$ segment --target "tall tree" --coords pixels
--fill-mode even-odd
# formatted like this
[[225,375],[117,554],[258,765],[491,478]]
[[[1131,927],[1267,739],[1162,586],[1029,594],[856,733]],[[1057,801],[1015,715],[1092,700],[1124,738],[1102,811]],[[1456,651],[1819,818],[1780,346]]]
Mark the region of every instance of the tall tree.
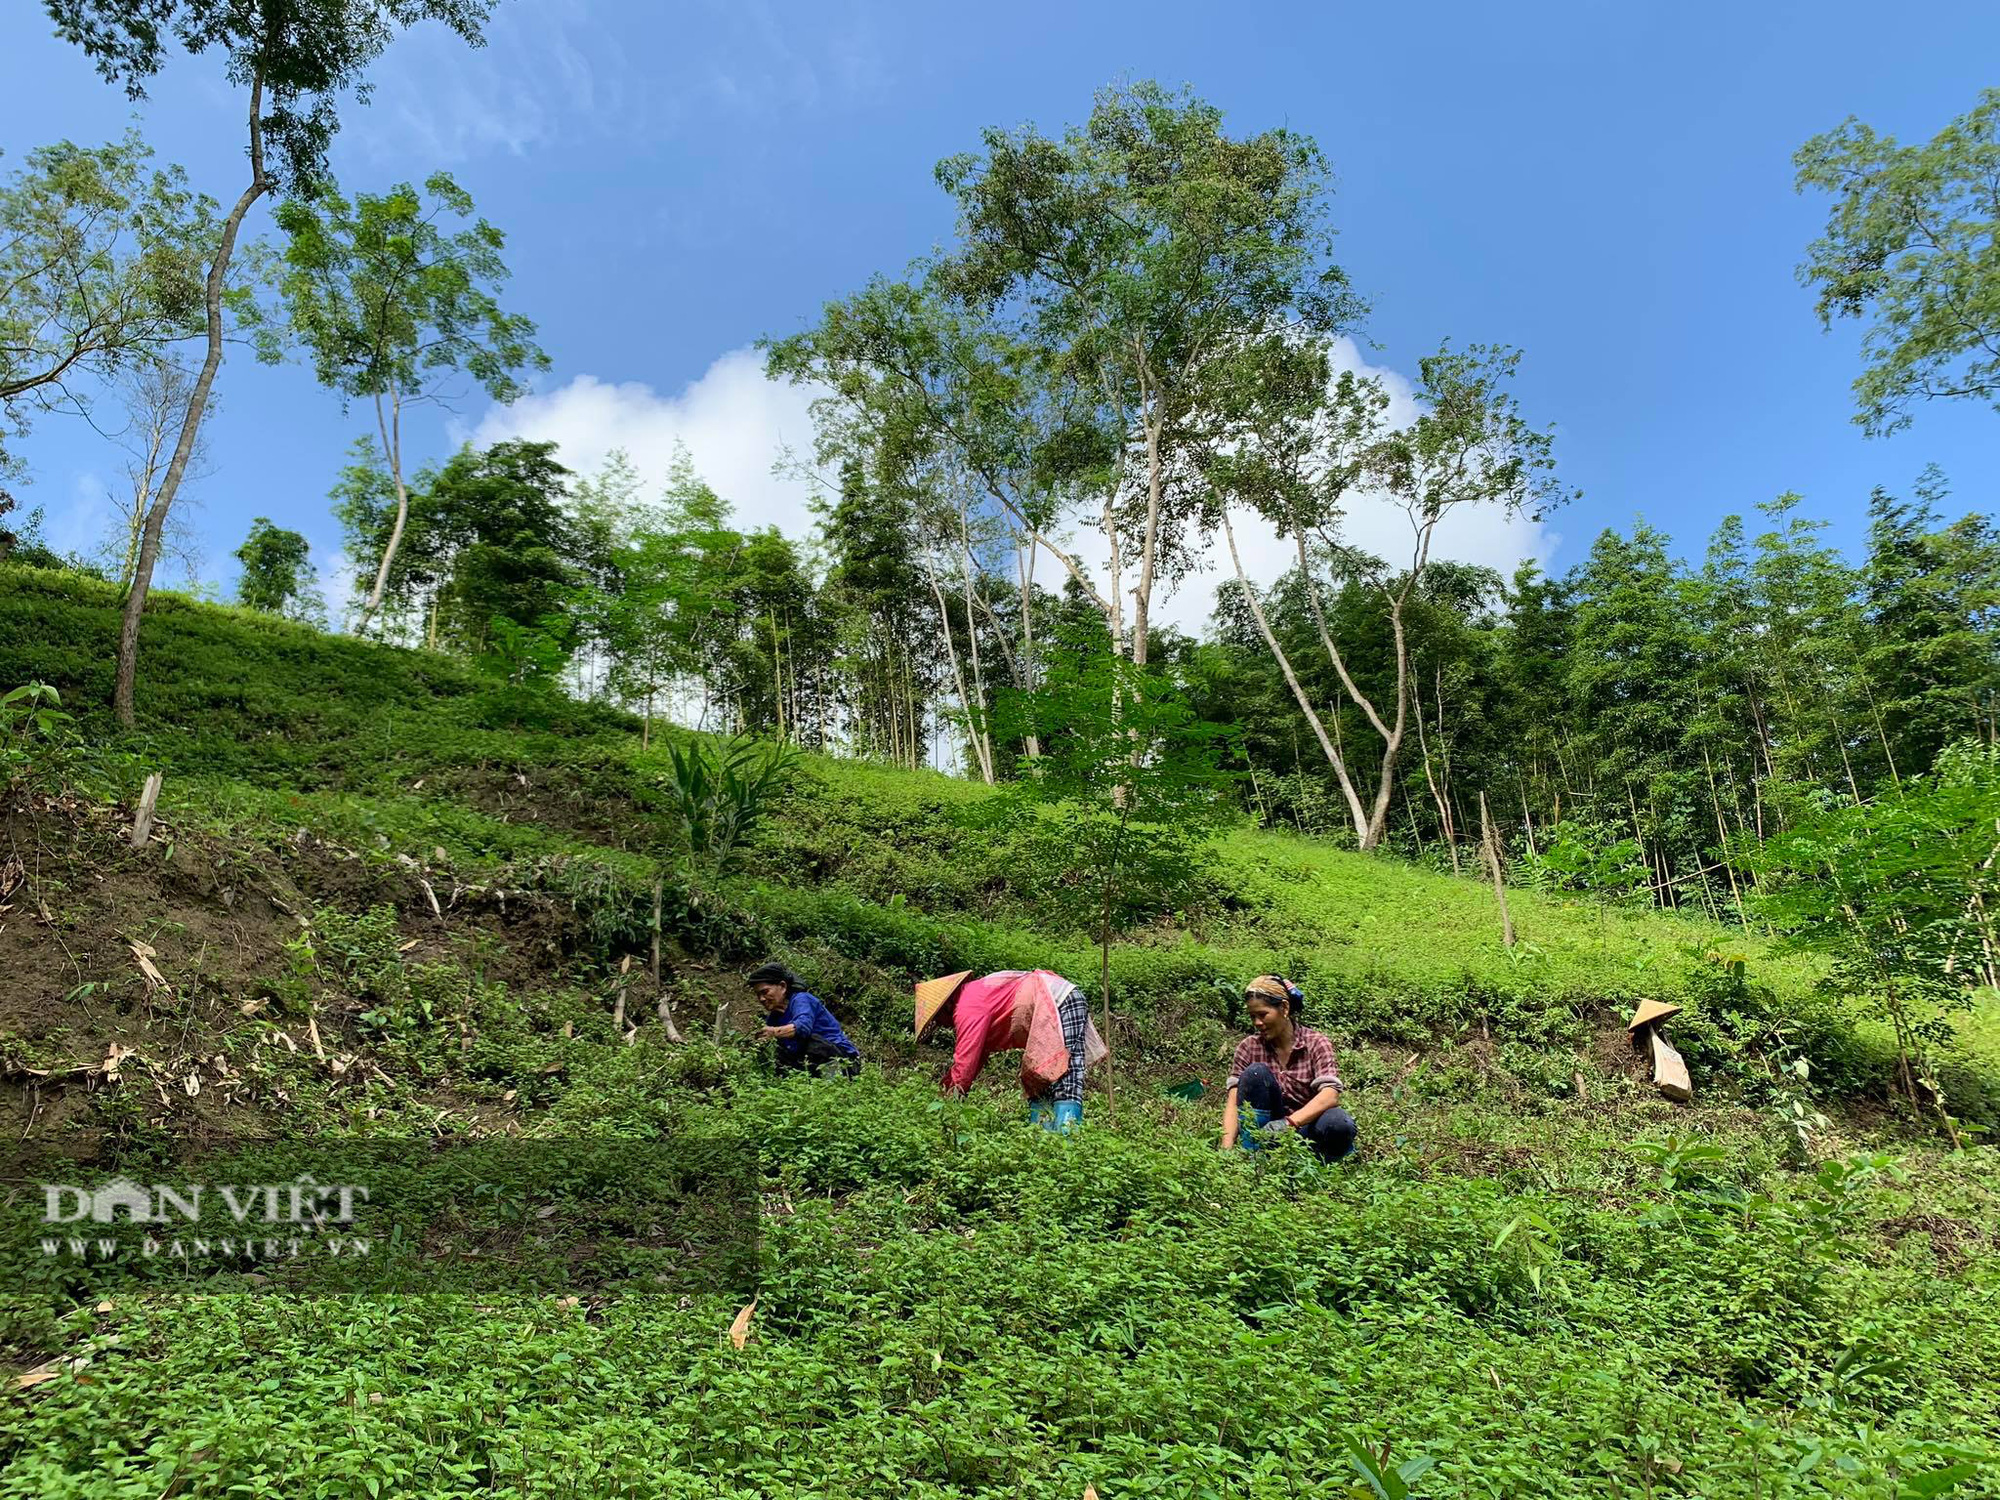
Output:
[[[383,195],[357,194],[351,203],[325,184],[314,197],[296,197],[279,206],[276,219],[288,237],[282,285],[292,332],[311,352],[319,380],[346,400],[371,400],[398,506],[356,628],[363,631],[379,609],[410,510],[403,464],[402,426],[406,408],[437,399],[455,378],[464,375],[498,402],[521,394],[518,371],[547,368],[548,359],[533,342],[534,324],[500,309],[492,288],[507,278],[501,231],[474,215],[473,200],[444,172],[428,178],[423,192],[405,183]],[[472,222],[453,232],[440,224],[445,215]]]
[[267,517],[254,518],[248,537],[234,555],[242,567],[237,590],[239,602],[249,608],[275,613],[286,613],[309,605],[312,582],[307,539],[299,532],[276,527]]
[[1833,197],[1825,230],[1810,246],[1797,274],[1818,293],[1817,310],[1825,326],[1837,318],[1873,318],[1863,340],[1864,368],[1854,383],[1858,423],[1871,434],[1888,433],[1908,424],[1913,401],[1968,397],[2000,407],[2000,90],[1988,89],[1975,107],[1925,143],[1905,147],[1854,118],[1806,143],[1796,155],[1798,189],[1817,188]]
[[1861,573],[1861,607],[1867,626],[1858,635],[1867,702],[1858,706],[1884,756],[1884,768],[1891,783],[1929,769],[1940,751],[1955,740],[1977,737],[1995,741],[2000,701],[2000,531],[1989,516],[1973,513],[1946,524],[1937,509],[1947,497],[1942,478],[1934,469],[1919,483],[1914,501],[1899,501],[1878,490],[1870,501],[1869,557]]
[[574,643],[563,606],[580,576],[580,540],[567,517],[568,470],[555,460],[553,442],[506,441],[482,450],[464,448],[442,467],[428,486],[429,544],[441,578],[438,637],[475,656],[489,648],[498,619],[559,635],[564,648]]
[[[89,401],[89,380],[162,359],[173,342],[200,333],[205,256],[217,232],[217,204],[189,189],[181,169],[149,170],[150,149],[134,133],[97,149],[64,142],[30,151],[23,167],[0,186],[0,437],[25,432],[31,411],[60,404],[82,409]],[[10,465],[0,444],[0,472]]]
[[[983,150],[940,163],[937,178],[960,204],[960,243],[905,282],[877,281],[855,297],[828,307],[817,329],[770,346],[772,373],[822,382],[834,392],[818,407],[822,456],[887,453],[900,464],[944,447],[1012,524],[1026,559],[1047,551],[1103,616],[1115,649],[1140,666],[1147,662],[1154,595],[1194,560],[1204,487],[1192,480],[1196,457],[1230,436],[1207,416],[1229,394],[1253,390],[1271,367],[1295,361],[1299,340],[1346,328],[1360,308],[1330,256],[1326,164],[1311,140],[1282,129],[1232,139],[1214,107],[1148,83],[1102,93],[1087,125],[1054,139],[1031,130],[986,132]],[[1060,540],[1071,517],[1094,529],[1103,564]],[[1031,578],[1023,567],[1024,638],[1033,633]]]
[[[162,356],[146,358],[120,373],[115,383],[126,409],[126,424],[114,437],[124,454],[125,490],[108,494],[113,513],[111,532],[97,555],[123,588],[128,587],[134,575],[147,523],[192,393],[193,373],[176,359]],[[191,580],[199,574],[200,540],[188,519],[189,504],[186,499],[164,519],[159,555],[178,560]],[[185,472],[184,485],[209,473],[206,435],[198,437]]]
[[1031,130],[985,132],[984,150],[941,163],[938,179],[959,201],[962,246],[938,265],[938,285],[1033,353],[1042,378],[1053,386],[1062,421],[1042,457],[1066,490],[1093,508],[1108,558],[1104,588],[1073,568],[1077,581],[1098,600],[1117,650],[1144,668],[1155,590],[1190,565],[1204,492],[1191,478],[1202,452],[1228,435],[1206,416],[1226,399],[1295,361],[1299,340],[1330,336],[1352,324],[1362,308],[1332,256],[1325,209],[1331,174],[1315,143],[1281,127],[1236,140],[1224,132],[1221,111],[1189,95],[1144,83],[1101,92],[1087,124],[1055,140]]
[[162,67],[173,42],[190,54],[219,53],[228,83],[247,92],[248,182],[222,222],[209,252],[203,299],[207,347],[180,433],[148,522],[121,623],[113,704],[120,722],[132,724],[140,623],[167,514],[180,488],[223,353],[225,289],[242,224],[257,202],[276,187],[310,193],[325,178],[327,150],[338,125],[337,101],[347,94],[364,101],[368,90],[366,69],[400,29],[425,18],[441,20],[471,44],[479,44],[490,0],[44,0],[60,35],[84,49],[107,80],[121,84],[135,100]]
[[1856,802],[1865,794],[1853,759],[1861,722],[1852,714],[1859,621],[1854,600],[1856,574],[1824,537],[1826,523],[1800,514],[1801,497],[1789,492],[1756,507],[1773,524],[1755,537],[1749,569],[1751,619],[1748,651],[1768,772],[1777,780],[1839,787]]
[[[1514,351],[1477,347],[1459,353],[1444,347],[1421,362],[1420,414],[1403,429],[1383,427],[1384,397],[1375,385],[1344,375],[1329,388],[1317,381],[1246,422],[1245,441],[1204,468],[1223,492],[1216,498],[1227,543],[1252,611],[1340,785],[1360,849],[1373,849],[1383,839],[1413,701],[1408,615],[1425,582],[1437,528],[1453,511],[1482,504],[1539,515],[1564,498],[1554,485],[1550,435],[1525,422],[1507,385],[1520,358]],[[1328,731],[1326,716],[1316,709],[1242,571],[1226,508],[1232,497],[1250,502],[1296,548],[1302,596],[1344,699],[1358,708],[1376,748],[1376,763],[1366,780]],[[1371,692],[1351,668],[1337,632],[1330,630],[1313,563],[1313,549],[1338,558],[1373,587],[1393,641],[1394,681]],[[1352,493],[1369,487],[1404,511],[1409,527],[1409,552],[1392,566],[1355,554],[1340,537]],[[1293,359],[1294,378],[1311,373],[1311,365]]]
[[619,589],[602,600],[604,637],[611,660],[610,690],[642,711],[642,743],[648,746],[660,699],[680,681],[702,675],[736,631],[735,569],[743,538],[728,525],[729,507],[696,473],[685,450],[676,454],[659,504],[641,506],[611,555]]

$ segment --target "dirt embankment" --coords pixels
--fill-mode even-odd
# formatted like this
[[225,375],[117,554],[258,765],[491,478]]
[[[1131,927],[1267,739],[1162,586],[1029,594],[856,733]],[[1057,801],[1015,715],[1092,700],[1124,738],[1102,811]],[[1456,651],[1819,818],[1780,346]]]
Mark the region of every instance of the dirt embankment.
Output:
[[283,1010],[282,979],[310,968],[308,934],[314,912],[330,906],[351,912],[393,907],[404,961],[416,964],[476,951],[483,976],[524,990],[555,983],[581,950],[581,923],[569,907],[544,895],[461,878],[440,855],[431,862],[370,858],[299,833],[275,846],[251,847],[157,826],[144,848],[132,849],[123,817],[110,810],[72,803],[18,800],[0,809],[0,1122],[11,1120],[16,1139],[41,1132],[98,1089],[135,1085],[189,1125],[236,1123],[247,1094],[237,1061],[246,1046],[312,1047],[316,1052],[362,1054],[352,1026],[357,1009],[316,971],[307,982],[318,1003],[302,1014]]

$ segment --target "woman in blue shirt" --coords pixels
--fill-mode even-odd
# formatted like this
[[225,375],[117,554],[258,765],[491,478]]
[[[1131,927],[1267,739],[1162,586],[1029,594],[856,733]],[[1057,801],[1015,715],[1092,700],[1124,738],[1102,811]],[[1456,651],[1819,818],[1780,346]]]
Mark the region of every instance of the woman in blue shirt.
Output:
[[767,962],[751,970],[744,978],[762,1002],[767,1021],[759,1036],[776,1043],[779,1070],[805,1069],[818,1074],[833,1071],[855,1077],[861,1068],[860,1054],[824,1003],[806,989],[798,977],[782,965]]

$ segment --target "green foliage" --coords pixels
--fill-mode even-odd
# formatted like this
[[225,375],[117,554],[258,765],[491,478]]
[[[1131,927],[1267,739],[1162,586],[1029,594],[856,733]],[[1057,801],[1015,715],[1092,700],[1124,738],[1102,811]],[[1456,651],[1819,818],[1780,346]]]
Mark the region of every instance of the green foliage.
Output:
[[312,621],[321,613],[310,568],[308,544],[303,534],[274,526],[266,517],[256,517],[245,542],[234,555],[243,566],[238,585],[238,601],[246,607],[281,614],[292,614]]
[[58,690],[42,682],[29,682],[13,688],[0,698],[0,783],[10,790],[25,784],[51,791],[60,783],[60,763],[81,745],[72,715],[62,709]]
[[2000,362],[1993,354],[1994,334],[2000,327],[2000,280],[1994,276],[1991,251],[1997,224],[1990,183],[2000,163],[2000,90],[1988,89],[1971,111],[1951,122],[1928,142],[1905,146],[1854,118],[1808,141],[1796,154],[1798,190],[1816,189],[1833,197],[1824,233],[1809,246],[1799,279],[1814,290],[1822,323],[1841,317],[1874,318],[1863,340],[1865,366],[1854,384],[1858,422],[1871,433],[1893,432],[1909,423],[1911,403],[1921,399],[1970,397],[1991,402],[2000,392]]
[[739,740],[710,749],[698,742],[668,744],[669,774],[661,779],[678,854],[690,870],[711,876],[739,869],[750,855],[749,840],[769,812],[771,803],[796,764],[796,753],[784,746]]
[[446,214],[470,220],[475,212],[471,197],[443,172],[424,183],[431,203],[410,184],[401,184],[384,195],[357,193],[351,203],[326,183],[314,197],[295,197],[279,207],[275,218],[288,239],[282,285],[294,334],[311,352],[320,382],[350,398],[393,397],[405,405],[423,400],[440,379],[461,371],[499,402],[520,393],[519,370],[548,366],[533,340],[533,323],[502,311],[488,286],[507,278],[501,232],[481,218],[452,234],[439,224]]
[[1605,824],[1573,818],[1541,831],[1542,846],[1522,861],[1527,882],[1534,888],[1550,891],[1567,890],[1595,894],[1617,901],[1630,901],[1647,882],[1638,843]]
[[[1317,840],[1238,827],[1224,832],[1201,858],[1169,841],[1112,915],[1129,940],[1112,946],[1108,973],[1114,1008],[1148,1024],[1136,1045],[1150,1065],[1203,1072],[1236,1025],[1213,983],[1273,969],[1293,975],[1312,996],[1312,1018],[1348,1046],[1361,1037],[1422,1046],[1487,1027],[1515,1075],[1539,1097],[1560,1097],[1595,1019],[1653,997],[1684,1004],[1674,1032],[1703,1088],[1740,1088],[1760,1107],[1775,1107],[1766,1059],[1806,1057],[1823,1101],[1884,1090],[1894,1064],[1893,1036],[1862,1023],[1838,995],[1815,990],[1822,966],[1809,955],[1775,956],[1760,937],[1518,888],[1509,896],[1537,951],[1510,957],[1495,934],[1490,891],[1393,861],[1370,861]],[[672,758],[636,752],[636,721],[541,689],[511,688],[442,656],[325,636],[271,616],[164,597],[147,620],[160,662],[138,738],[112,741],[101,715],[85,710],[79,727],[106,754],[145,750],[116,784],[165,769],[167,817],[275,843],[302,827],[347,847],[429,859],[434,848],[508,886],[546,890],[574,908],[598,956],[645,951],[656,861],[677,843],[669,811]],[[666,932],[686,931],[692,949],[748,960],[776,948],[869,1023],[900,1028],[911,981],[960,968],[1045,967],[1078,975],[1095,971],[1101,892],[1075,845],[1049,846],[1084,809],[1056,804],[993,821],[994,792],[962,779],[806,754],[743,847],[746,866],[694,899],[669,880]],[[117,592],[85,577],[14,568],[0,572],[0,681],[46,680],[71,704],[105,700]],[[1940,1078],[1969,1119],[1991,1111],[1976,1031],[1939,1056]],[[1751,977],[1741,985],[1709,952],[1744,958]]]
[[1421,1455],[1391,1466],[1388,1446],[1384,1447],[1378,1455],[1351,1436],[1348,1440],[1349,1458],[1375,1500],[1405,1500],[1415,1492],[1413,1485],[1434,1467],[1436,1459]]
[[[216,203],[191,191],[180,168],[149,169],[151,149],[134,133],[97,149],[65,142],[34,149],[0,188],[0,437],[25,430],[32,411],[76,404],[89,376],[103,377],[200,329],[203,321],[203,282],[219,223]],[[0,445],[0,478],[12,464]]]
[[303,191],[325,179],[327,151],[339,123],[336,101],[347,95],[365,103],[369,91],[366,70],[400,30],[426,18],[440,21],[475,46],[490,8],[486,0],[365,0],[360,4],[315,1],[300,8],[267,9],[199,0],[43,0],[59,36],[82,48],[102,76],[138,100],[175,47],[193,55],[216,51],[229,82],[247,89],[255,82],[262,90],[262,131],[276,158],[263,170]]
[[[320,904],[270,972],[270,1009],[226,1044],[291,1129],[426,1135],[515,1128],[535,1140],[645,1144],[677,1131],[728,1142],[762,1179],[764,1269],[747,1348],[720,1337],[743,1302],[714,1289],[561,1302],[552,1296],[117,1298],[107,1314],[0,1298],[20,1364],[88,1352],[91,1364],[23,1394],[0,1415],[1,1495],[184,1491],[540,1494],[556,1472],[587,1494],[1004,1494],[1341,1495],[1695,1493],[1727,1500],[1985,1492],[1999,1435],[1983,1394],[2000,1376],[1989,1258],[1948,1251],[1991,1217],[1992,1165],[1978,1152],[1885,1162],[1833,1099],[1881,1085],[1837,999],[1814,995],[1815,965],[1743,933],[1552,890],[1513,893],[1541,952],[1510,962],[1480,886],[1290,835],[1229,826],[1210,843],[1205,888],[1110,952],[1114,1002],[1134,1023],[1116,1115],[1096,1100],[1074,1138],[1024,1129],[1002,1086],[947,1105],[906,1058],[909,981],[955,968],[1088,967],[1094,924],[1022,873],[1086,808],[1053,801],[971,838],[968,822],[1002,797],[966,780],[804,754],[766,794],[738,875],[663,887],[665,967],[683,970],[682,1026],[707,1018],[706,968],[776,951],[855,1020],[871,1067],[843,1085],[765,1079],[744,1046],[623,1044],[609,1024],[618,957],[645,951],[658,851],[676,822],[675,759],[719,750],[676,733],[644,754],[632,719],[550,694],[530,724],[487,678],[446,657],[324,636],[270,616],[168,598],[150,620],[162,669],[143,734],[181,794],[172,821],[278,847],[306,828],[360,852],[334,868],[357,888],[412,855],[467,886],[441,926],[423,904]],[[1354,1167],[1321,1172],[1306,1152],[1218,1153],[1212,1101],[1149,1098],[1158,1080],[1208,1076],[1237,1031],[1219,980],[1279,968],[1306,986],[1312,1022],[1335,1032],[1365,1144]],[[86,579],[11,568],[0,574],[0,666],[72,696],[116,622],[114,590]],[[1630,1089],[1577,1050],[1641,995],[1682,1001],[1673,1034],[1699,1072],[1702,1104],[1685,1113]],[[1833,1124],[1792,1160],[1769,1071],[1802,1055]],[[334,1084],[308,1049],[258,1048],[255,1034],[309,1014],[353,1067]],[[154,1096],[135,1085],[96,1090],[93,1119],[139,1136]],[[501,943],[469,938],[474,885],[507,892]],[[17,1037],[0,1059],[40,1069],[62,1060]],[[1115,784],[1130,765],[1112,748],[1092,774]],[[1589,1073],[1591,1104],[1567,1102],[1569,1071]],[[1414,1071],[1384,1044],[1421,1046]]]
[[[382,557],[362,607],[364,620],[382,605],[411,514],[400,444],[404,408],[439,398],[441,385],[462,373],[498,402],[520,395],[519,371],[547,367],[547,358],[533,342],[533,322],[501,310],[490,287],[506,279],[502,234],[482,218],[453,234],[439,226],[442,215],[472,216],[472,200],[447,174],[437,173],[425,184],[432,206],[406,183],[381,196],[360,193],[351,205],[326,182],[280,206],[276,218],[289,239],[281,283],[291,335],[311,350],[319,380],[346,400],[367,399],[374,405],[395,502],[393,511],[368,505],[373,496],[350,472],[341,512],[360,557]],[[490,547],[495,493],[472,498],[454,495],[432,506],[447,519],[420,527],[411,541],[428,555],[464,545],[467,530]],[[553,602],[542,598],[533,610],[480,598],[472,602],[478,648],[484,637],[484,614],[538,621]],[[532,536],[536,549],[555,546],[559,512],[532,516],[552,533]],[[450,485],[472,460],[462,453],[432,485]],[[493,569],[469,562],[464,572],[488,585],[471,593],[491,593]],[[532,445],[501,444],[495,466],[504,468],[513,452]],[[532,480],[497,492],[508,497],[537,490]],[[280,351],[274,337],[264,352],[275,359]],[[412,568],[405,562],[402,581],[407,586]],[[509,540],[520,550],[518,525]]]
[[1754,861],[1765,882],[1759,905],[1794,946],[1825,953],[1832,959],[1831,981],[1872,998],[1894,1030],[1901,1066],[1900,1087],[1913,1102],[1944,1110],[1944,1095],[1933,1058],[1952,1033],[1951,1018],[1972,1008],[1973,986],[2000,983],[2000,869],[2000,758],[1990,746],[1971,744],[1941,758],[1936,773],[1902,793],[1861,806],[1829,808],[1769,842]]
[[[593,1495],[908,1494],[930,1500],[1032,1494],[1340,1496],[1691,1493],[1720,1500],[1871,1500],[1884,1495],[1985,1494],[1996,1435],[1985,1392],[2000,1356],[1988,1267],[1936,1263],[1917,1235],[1899,1245],[1881,1230],[1908,1206],[1894,1175],[1867,1163],[1798,1182],[1745,1167],[1730,1136],[1700,1171],[1688,1140],[1671,1188],[1625,1177],[1614,1125],[1543,1150],[1534,1186],[1448,1172],[1424,1175],[1386,1154],[1366,1170],[1323,1173],[1217,1151],[1203,1114],[1136,1102],[1068,1139],[1022,1128],[1014,1105],[982,1095],[938,1107],[925,1079],[765,1082],[724,1052],[601,1046],[568,1054],[580,1077],[540,1115],[549,1140],[617,1142],[690,1131],[736,1143],[764,1191],[763,1268],[745,1349],[721,1336],[743,1303],[720,1289],[564,1300],[518,1292],[350,1298],[119,1296],[110,1312],[61,1309],[39,1347],[91,1360],[7,1406],[5,1494],[114,1495],[126,1470],[161,1488],[370,1494],[539,1494],[553,1472]],[[1936,1159],[1922,1168],[1939,1207],[1991,1186],[1973,1162]],[[1376,1097],[1367,1106],[1382,1128],[1433,1145],[1440,1120]],[[1455,1123],[1476,1138],[1532,1139],[1505,1111],[1486,1108]]]

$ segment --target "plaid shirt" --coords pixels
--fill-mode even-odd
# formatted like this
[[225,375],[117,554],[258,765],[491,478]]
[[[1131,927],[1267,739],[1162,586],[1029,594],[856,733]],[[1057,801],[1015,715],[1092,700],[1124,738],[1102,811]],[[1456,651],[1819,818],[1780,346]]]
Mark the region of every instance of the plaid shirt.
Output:
[[1296,1025],[1289,1056],[1281,1060],[1271,1045],[1255,1032],[1240,1041],[1235,1051],[1225,1089],[1236,1089],[1245,1070],[1260,1063],[1270,1067],[1277,1078],[1285,1104],[1297,1109],[1325,1087],[1341,1088],[1334,1051],[1328,1039],[1318,1031]]

